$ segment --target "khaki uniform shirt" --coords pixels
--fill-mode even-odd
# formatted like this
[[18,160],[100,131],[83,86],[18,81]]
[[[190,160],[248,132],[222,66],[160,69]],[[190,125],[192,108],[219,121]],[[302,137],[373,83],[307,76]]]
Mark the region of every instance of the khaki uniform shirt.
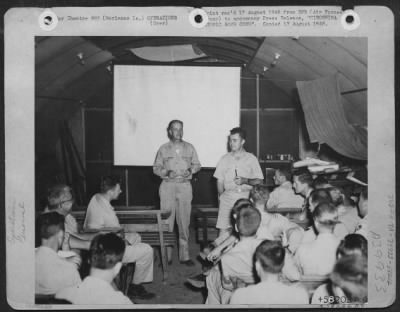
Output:
[[[193,145],[185,141],[178,143],[174,143],[170,141],[162,145],[159,149],[157,153],[155,161],[153,167],[153,172],[164,180],[176,180],[180,182],[192,179],[192,175],[200,170],[201,166],[197,153]],[[166,176],[162,174],[162,170],[170,170],[175,171],[178,176],[175,179],[171,179]],[[185,178],[182,176],[185,170],[191,168],[191,175]]]

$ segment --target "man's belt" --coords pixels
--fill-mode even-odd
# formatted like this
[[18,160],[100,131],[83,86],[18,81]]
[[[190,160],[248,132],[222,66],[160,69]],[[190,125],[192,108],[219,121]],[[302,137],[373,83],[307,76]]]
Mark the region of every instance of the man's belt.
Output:
[[190,182],[190,179],[182,178],[176,178],[170,179],[172,178],[168,178],[163,180],[166,182],[182,183]]

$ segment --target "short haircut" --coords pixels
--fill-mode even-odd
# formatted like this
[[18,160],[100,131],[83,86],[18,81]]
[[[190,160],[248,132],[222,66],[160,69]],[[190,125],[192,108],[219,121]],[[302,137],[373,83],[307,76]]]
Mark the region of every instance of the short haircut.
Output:
[[175,120],[171,120],[168,125],[167,127],[167,131],[169,131],[172,127],[173,124],[177,123],[181,124],[182,128],[183,126],[183,122],[181,120],[173,119]]
[[47,193],[48,208],[51,210],[55,209],[65,200],[69,199],[69,194],[73,195],[72,194],[72,190],[68,185],[59,183],[54,185],[53,185],[48,188]]
[[363,187],[360,193],[360,197],[361,196],[366,200],[368,200],[368,187],[364,187],[364,189]]
[[291,181],[292,179],[292,174],[290,169],[286,167],[280,167],[276,169],[277,172],[278,170],[280,175],[285,177],[287,181]]
[[[313,219],[316,220],[321,224],[327,226],[333,226],[337,224],[338,222],[338,213],[337,209],[333,204],[325,202],[318,204],[315,208],[312,214],[313,215]],[[322,221],[322,217],[326,214],[330,215],[330,218],[325,218]]]
[[301,183],[306,184],[310,187],[312,186],[313,180],[312,176],[309,172],[299,171],[295,171],[294,173],[293,171],[293,176],[297,177],[297,178]]
[[270,193],[269,188],[267,185],[261,184],[260,184],[253,186],[253,187],[250,192],[250,198],[254,201],[261,200],[261,199],[265,201],[265,202],[268,201]]
[[105,176],[101,178],[100,189],[101,193],[105,193],[112,189],[118,184],[120,184],[120,178],[116,175],[108,175],[110,176]]
[[[343,199],[344,193],[343,189],[342,189],[338,187],[331,187],[327,189],[329,191],[332,201],[333,204],[337,206],[342,205],[344,202],[344,197]],[[333,195],[335,192],[340,194],[341,195],[337,197]]]
[[340,258],[335,265],[333,271],[330,276],[332,283],[342,289],[347,298],[352,302],[366,302],[368,293],[368,264],[366,256],[358,255],[354,254]]
[[234,226],[236,223],[237,216],[240,209],[245,206],[253,206],[252,202],[249,199],[245,198],[240,198],[235,202],[230,214],[231,220],[231,224],[233,229],[235,228]]
[[263,270],[267,272],[276,274],[281,272],[284,265],[285,251],[280,241],[265,240],[256,248],[254,256],[254,260],[259,262]]
[[247,237],[254,236],[258,230],[261,220],[261,213],[255,208],[250,204],[245,204],[240,207],[237,214],[236,223],[238,231],[240,236]]
[[340,257],[356,254],[367,256],[368,254],[368,243],[366,238],[361,235],[356,233],[351,233],[353,234],[349,234],[342,239],[337,249],[337,256]]
[[236,127],[230,130],[230,135],[239,134],[240,137],[244,140],[246,140],[247,134],[245,130],[242,128],[240,127]]
[[325,188],[325,185],[329,185],[329,181],[323,176],[319,176],[314,179],[312,184],[313,188],[317,189],[321,188]]
[[233,215],[237,215],[238,212],[243,206],[248,205],[253,205],[251,201],[249,199],[245,198],[239,198],[234,204],[231,211]]
[[36,231],[41,239],[48,239],[57,234],[59,231],[64,230],[64,223],[65,219],[64,216],[55,211],[50,211],[52,212],[46,212],[39,215],[36,222],[37,231]]
[[318,204],[324,202],[332,202],[332,200],[330,194],[327,189],[315,189],[310,193],[310,197],[309,197],[311,202],[314,203]]
[[106,234],[99,234],[92,240],[90,248],[90,261],[91,267],[106,270],[114,267],[117,263],[122,261],[123,255],[125,251],[125,243],[123,239],[113,233],[108,233]]

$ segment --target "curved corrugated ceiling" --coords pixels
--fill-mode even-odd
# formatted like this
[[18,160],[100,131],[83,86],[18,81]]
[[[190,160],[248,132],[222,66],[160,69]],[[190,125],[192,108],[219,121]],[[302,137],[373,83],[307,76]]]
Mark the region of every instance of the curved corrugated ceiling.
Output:
[[[37,37],[36,42],[36,81],[37,111],[41,110],[41,103],[46,103],[54,97],[86,101],[102,88],[113,82],[109,67],[111,62],[134,64],[153,64],[155,63],[138,57],[129,49],[148,47],[146,48],[174,45],[191,45],[204,53],[206,57],[189,60],[185,63],[216,63],[244,65],[248,70],[261,75],[261,79],[270,79],[271,84],[291,97],[298,81],[311,80],[339,73],[339,82],[341,91],[350,91],[367,88],[367,38],[277,37],[153,37]],[[367,126],[367,92],[345,94],[343,104],[349,122],[362,126]],[[275,59],[277,53],[279,58]]]

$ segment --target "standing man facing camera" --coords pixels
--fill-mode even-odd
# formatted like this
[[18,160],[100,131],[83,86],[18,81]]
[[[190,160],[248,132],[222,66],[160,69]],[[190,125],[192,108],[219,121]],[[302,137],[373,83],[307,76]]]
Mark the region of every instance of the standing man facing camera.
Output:
[[[173,120],[168,124],[167,131],[170,141],[162,145],[159,149],[157,153],[153,168],[153,172],[163,180],[159,190],[161,211],[171,211],[168,222],[170,231],[173,231],[176,217],[179,234],[179,259],[181,263],[190,266],[195,264],[190,258],[188,240],[189,242],[189,229],[191,209],[192,193],[192,186],[190,182],[193,174],[197,173],[201,167],[196,150],[192,144],[182,140],[183,134],[183,122],[179,120]],[[170,262],[172,258],[172,250],[170,246],[168,249],[168,258]]]
[[244,129],[237,127],[230,130],[229,141],[230,152],[223,156],[218,163],[214,175],[217,180],[217,186],[219,198],[219,209],[217,223],[216,227],[219,229],[219,235],[215,242],[217,246],[228,237],[230,236],[231,230],[230,213],[233,206],[236,201],[241,198],[249,198],[249,193],[253,186],[262,183],[264,177],[257,158],[252,154],[245,151],[244,146],[246,138],[246,133]]

